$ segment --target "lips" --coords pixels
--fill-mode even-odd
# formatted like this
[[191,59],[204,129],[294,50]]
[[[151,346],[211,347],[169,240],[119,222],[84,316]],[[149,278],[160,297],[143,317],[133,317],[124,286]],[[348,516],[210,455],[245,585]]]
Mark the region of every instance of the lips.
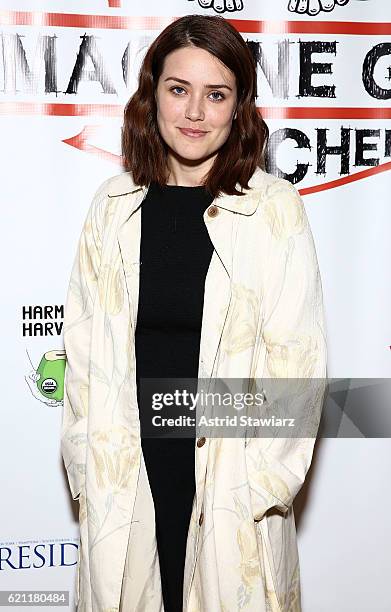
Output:
[[198,138],[203,136],[208,132],[198,130],[194,130],[182,128],[179,128],[179,129],[183,135],[194,138]]

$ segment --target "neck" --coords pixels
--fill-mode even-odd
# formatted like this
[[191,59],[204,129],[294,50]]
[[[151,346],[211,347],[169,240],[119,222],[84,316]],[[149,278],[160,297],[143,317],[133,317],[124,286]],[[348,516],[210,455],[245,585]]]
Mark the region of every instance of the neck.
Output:
[[187,186],[191,187],[196,186],[203,186],[205,178],[211,167],[214,160],[215,156],[205,159],[201,163],[195,162],[191,165],[180,158],[169,155],[168,159],[169,171],[169,175],[167,181],[167,185]]

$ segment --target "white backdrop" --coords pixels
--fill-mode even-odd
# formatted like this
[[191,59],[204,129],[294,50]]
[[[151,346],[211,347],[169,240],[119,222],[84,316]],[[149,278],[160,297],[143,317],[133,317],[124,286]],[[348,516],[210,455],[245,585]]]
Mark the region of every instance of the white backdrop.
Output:
[[[0,7],[2,50],[0,54],[0,83],[2,239],[0,243],[3,281],[1,321],[3,394],[0,441],[2,453],[1,484],[0,590],[66,590],[73,596],[78,539],[77,509],[72,506],[60,455],[62,344],[63,306],[72,263],[85,214],[97,186],[107,177],[120,173],[120,130],[123,106],[136,87],[138,69],[148,45],[173,18],[190,13],[221,14],[232,21],[258,58],[258,100],[271,133],[269,171],[293,180],[303,197],[316,243],[326,307],[330,377],[390,377],[391,289],[389,278],[391,209],[390,205],[391,133],[391,3],[385,0],[303,0],[171,0],[165,4],[155,0],[93,0],[87,3],[74,0],[1,0]],[[295,503],[301,561],[303,612],[385,612],[391,610],[391,595],[389,590],[391,530],[387,515],[391,500],[389,484],[391,440],[387,439],[328,439],[319,441],[309,476]]]

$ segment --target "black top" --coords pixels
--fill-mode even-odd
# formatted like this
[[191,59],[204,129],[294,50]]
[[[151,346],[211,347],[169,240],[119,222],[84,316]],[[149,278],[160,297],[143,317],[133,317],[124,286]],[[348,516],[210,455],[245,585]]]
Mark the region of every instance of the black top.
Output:
[[214,199],[203,186],[190,187],[167,185],[162,188],[152,182],[142,206],[141,215],[140,276],[138,312],[135,340],[136,350],[137,385],[141,378],[197,378],[203,305],[204,283],[213,250],[213,246],[203,219],[203,213]]
[[[195,427],[183,437],[174,437],[165,430],[153,433],[162,437],[150,437],[152,411],[148,393],[140,395],[140,378],[186,378],[197,379],[205,279],[213,250],[213,246],[203,219],[203,213],[213,200],[204,187],[160,186],[152,182],[141,209],[140,279],[138,313],[135,338],[136,352],[136,378],[141,430],[141,443],[155,508],[156,534],[164,607],[171,612],[182,612],[183,577],[188,529],[196,490],[194,448]],[[173,383],[168,380],[163,392],[174,392]]]

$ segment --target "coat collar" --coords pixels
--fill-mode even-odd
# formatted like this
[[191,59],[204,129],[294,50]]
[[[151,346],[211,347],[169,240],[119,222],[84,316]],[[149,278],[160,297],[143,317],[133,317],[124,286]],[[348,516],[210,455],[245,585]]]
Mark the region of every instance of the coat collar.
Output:
[[[222,194],[214,199],[213,204],[218,207],[236,213],[247,215],[252,215],[257,209],[260,199],[260,192],[263,185],[266,172],[258,167],[252,176],[249,181],[249,189],[242,189],[237,182],[236,188],[246,195],[241,196]],[[128,195],[140,191],[141,198],[136,198],[135,206],[145,198],[149,185],[137,186],[133,182],[130,171],[113,177],[109,185],[108,196],[111,198]],[[131,210],[126,211],[130,214],[133,212],[133,206]]]

